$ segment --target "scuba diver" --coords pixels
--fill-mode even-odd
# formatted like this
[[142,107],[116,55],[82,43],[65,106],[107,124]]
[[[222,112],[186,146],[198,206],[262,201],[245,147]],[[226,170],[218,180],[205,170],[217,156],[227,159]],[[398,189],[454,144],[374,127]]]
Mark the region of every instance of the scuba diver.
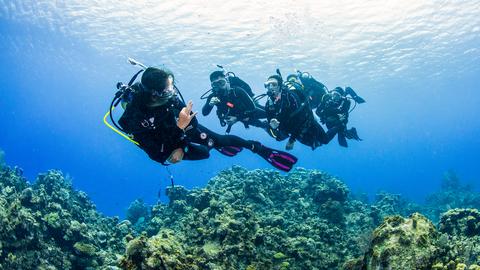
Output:
[[[172,73],[165,69],[144,66],[129,59],[131,63],[140,65],[144,68],[136,73],[127,85],[121,83],[117,84],[118,91],[110,106],[110,111],[104,116],[104,122],[116,132],[136,144],[148,154],[150,158],[164,165],[176,163],[182,160],[199,160],[209,158],[209,151],[214,148],[224,155],[234,156],[244,148],[248,149],[260,156],[279,170],[290,171],[297,161],[296,156],[269,148],[257,141],[247,140],[231,135],[220,135],[199,124],[196,118],[196,113],[192,113],[193,102],[189,101],[186,105],[180,92],[174,83],[174,77]],[[111,112],[121,101],[126,102],[125,110],[118,122],[119,126],[115,123]],[[105,120],[109,113],[114,126],[130,136],[125,135],[108,124]],[[133,84],[137,76],[142,72],[141,82]]]
[[[361,140],[355,127],[347,129],[348,118],[350,112],[351,102],[347,96],[347,93],[355,93],[352,88],[348,87],[344,90],[342,87],[337,87],[324,95],[320,104],[316,109],[315,113],[319,117],[321,122],[330,130],[338,130],[338,136],[337,136],[339,144],[344,147],[348,147],[347,139],[353,139],[361,142]],[[360,97],[356,95],[356,100],[353,98],[357,104],[366,102]],[[360,100],[364,102],[358,102],[357,100]]]
[[261,108],[252,100],[253,93],[247,83],[235,76],[227,76],[223,70],[221,71],[215,71],[210,74],[211,90],[211,94],[206,97],[206,102],[202,109],[202,113],[205,117],[211,112],[214,106],[217,107],[216,112],[222,127],[227,126],[226,133],[230,133],[232,126],[237,122],[242,122],[247,129],[250,125],[262,128],[266,130],[268,126],[267,122],[260,120],[266,118],[265,110]]
[[267,114],[267,120],[269,124],[269,134],[278,141],[282,141],[289,137],[286,147],[287,151],[292,149],[296,140],[305,145],[310,146],[312,150],[321,145],[326,144],[336,135],[337,129],[335,128],[326,133],[321,125],[317,122],[310,107],[308,99],[300,89],[290,88],[284,83],[281,74],[277,68],[277,74],[270,76],[265,83],[268,99],[265,106],[265,110]]
[[323,84],[319,82],[307,72],[302,72],[297,70],[296,74],[290,74],[287,78],[286,86],[290,89],[296,89],[301,91],[306,96],[310,103],[310,108],[315,111],[316,115],[320,117],[320,121],[327,126],[328,132],[338,132],[338,141],[341,146],[348,147],[347,139],[361,140],[357,133],[356,128],[347,129],[346,125],[349,117],[351,103],[350,99],[354,101],[357,104],[365,103],[364,99],[357,95],[355,91],[350,87],[346,87],[344,91],[340,86],[331,91]]

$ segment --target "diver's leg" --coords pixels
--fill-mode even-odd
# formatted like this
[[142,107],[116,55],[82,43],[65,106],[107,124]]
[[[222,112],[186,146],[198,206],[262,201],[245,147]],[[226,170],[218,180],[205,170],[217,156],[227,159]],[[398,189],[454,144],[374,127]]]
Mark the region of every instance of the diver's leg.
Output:
[[320,142],[320,144],[328,144],[335,136],[338,132],[338,127],[332,127],[328,125],[327,126],[328,129],[326,133],[325,131],[321,125],[317,122],[315,122],[314,125],[315,126],[311,129],[316,131],[316,140]]
[[186,160],[197,160],[208,159],[210,156],[209,152],[209,148],[203,145],[198,144],[190,143],[186,149],[185,150],[183,159]]
[[242,147],[254,151],[256,145],[261,145],[260,142],[253,141],[249,140],[245,140],[237,136],[233,135],[221,135],[212,131],[205,127],[199,124],[198,127],[199,134],[193,138],[191,138],[194,142],[202,144],[207,146],[210,148],[217,148],[227,146],[231,146]]
[[296,157],[285,152],[272,149],[261,144],[260,142],[251,140],[245,140],[237,136],[231,135],[220,135],[199,124],[195,132],[189,134],[189,138],[193,141],[207,146],[210,148],[235,147],[239,147],[246,148],[257,154],[278,169],[285,171],[290,171],[291,169],[297,161]]
[[335,135],[339,134],[340,137],[340,132],[345,128],[342,126],[335,126],[328,129],[324,136],[324,144],[328,144],[335,136]]

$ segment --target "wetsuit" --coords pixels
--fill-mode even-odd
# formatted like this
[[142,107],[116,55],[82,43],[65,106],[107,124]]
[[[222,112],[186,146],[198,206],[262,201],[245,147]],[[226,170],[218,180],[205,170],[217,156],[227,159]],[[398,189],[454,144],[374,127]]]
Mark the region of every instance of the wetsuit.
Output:
[[176,95],[169,99],[162,106],[147,106],[150,102],[151,94],[142,90],[141,84],[136,84],[131,87],[136,90],[134,95],[126,107],[125,111],[119,120],[120,125],[124,131],[133,136],[133,140],[139,143],[139,146],[148,154],[150,158],[160,163],[165,164],[174,150],[181,148],[184,152],[183,160],[197,160],[209,158],[209,151],[213,148],[228,156],[233,156],[244,148],[248,149],[262,157],[268,162],[277,168],[284,171],[289,171],[297,161],[296,157],[287,153],[269,148],[256,141],[246,140],[236,136],[230,135],[220,135],[199,124],[196,118],[193,118],[188,126],[183,130],[177,126],[177,118],[181,110],[186,107],[185,103],[181,100]]
[[335,132],[334,131],[338,132],[338,140],[340,145],[346,147],[348,146],[346,141],[345,134],[347,130],[346,126],[348,122],[349,111],[351,104],[350,100],[344,95],[343,89],[339,88],[335,88],[339,90],[334,90],[324,95],[321,102],[317,108],[315,112],[319,117],[322,123],[326,125],[329,131]]
[[226,95],[223,95],[215,93],[210,94],[207,99],[205,104],[202,109],[202,113],[205,117],[210,113],[214,106],[209,103],[214,96],[220,99],[220,103],[216,104],[217,108],[216,112],[220,122],[221,126],[225,126],[227,124],[225,120],[229,117],[234,116],[245,125],[246,129],[250,125],[265,129],[269,126],[265,121],[259,120],[266,118],[265,111],[257,106],[256,105],[250,96],[243,88],[237,87],[233,87],[228,90]]
[[267,115],[267,120],[269,123],[271,119],[275,118],[281,123],[277,129],[272,129],[271,126],[268,133],[279,141],[281,141],[289,137],[291,142],[297,140],[304,144],[309,146],[313,149],[323,144],[327,144],[335,135],[327,134],[315,119],[308,103],[300,92],[284,89],[281,94],[281,98],[277,102],[273,102],[270,97],[266,104],[265,108]]

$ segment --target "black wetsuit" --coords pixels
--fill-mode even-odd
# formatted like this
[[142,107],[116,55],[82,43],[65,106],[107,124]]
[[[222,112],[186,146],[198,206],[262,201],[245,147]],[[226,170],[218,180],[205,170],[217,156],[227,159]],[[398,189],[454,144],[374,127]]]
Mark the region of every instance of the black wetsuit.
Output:
[[350,100],[346,97],[342,91],[332,91],[322,97],[322,101],[317,108],[315,112],[319,117],[322,123],[325,124],[329,131],[331,130],[338,132],[338,136],[339,144],[346,147],[347,145],[345,137],[346,126],[348,122],[349,112],[351,104]]
[[[149,101],[150,95],[139,90],[134,96],[132,100],[127,106],[125,112],[119,120],[119,123],[126,132],[132,135],[134,140],[139,143],[139,147],[147,153],[151,159],[164,164],[175,149],[182,148],[184,151],[184,160],[197,160],[209,158],[209,151],[213,148],[217,149],[227,146],[233,146],[249,149],[256,153],[265,149],[267,149],[258,142],[254,141],[248,141],[236,136],[230,135],[220,135],[199,124],[196,118],[193,118],[188,127],[183,130],[177,127],[177,118],[181,110],[187,105],[176,96],[172,97],[168,102],[163,105],[154,107],[150,107],[146,105]],[[138,89],[138,85],[134,85],[134,88]]]
[[297,140],[304,144],[309,146],[313,149],[323,144],[327,144],[335,135],[327,134],[315,119],[308,103],[301,93],[284,89],[281,95],[281,99],[274,103],[270,98],[266,103],[265,107],[268,122],[275,117],[280,123],[279,127],[276,129],[269,128],[269,134],[273,137],[280,141],[290,137],[290,140]]
[[226,125],[226,119],[231,116],[235,117],[244,124],[246,128],[250,125],[265,129],[269,126],[266,122],[261,120],[266,118],[266,114],[264,110],[256,105],[250,96],[246,91],[239,87],[233,87],[224,95],[213,93],[209,95],[202,109],[202,113],[205,117],[210,113],[214,106],[209,103],[214,96],[220,99],[220,103],[216,104],[217,108],[216,112],[222,126]]

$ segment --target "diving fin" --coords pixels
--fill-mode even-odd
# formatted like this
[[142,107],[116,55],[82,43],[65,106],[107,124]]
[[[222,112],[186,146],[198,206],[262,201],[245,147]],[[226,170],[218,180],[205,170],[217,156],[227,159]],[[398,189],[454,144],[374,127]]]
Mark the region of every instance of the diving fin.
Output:
[[349,95],[359,104],[365,103],[366,102],[362,97],[358,96],[354,90],[350,87],[346,87],[345,89],[345,93],[348,95]]
[[363,98],[357,95],[358,96],[351,97],[359,104],[361,104],[366,102]]
[[291,170],[298,160],[296,157],[288,153],[270,148],[260,144],[253,146],[256,148],[251,150],[258,154],[273,166],[278,169],[287,172]]
[[223,147],[219,147],[215,149],[220,152],[222,154],[227,156],[232,157],[236,155],[244,149],[242,147],[230,146],[225,146]]
[[358,136],[358,135],[357,131],[355,127],[353,127],[349,129],[344,131],[345,135],[346,138],[349,139],[353,139],[359,141],[363,140]]

